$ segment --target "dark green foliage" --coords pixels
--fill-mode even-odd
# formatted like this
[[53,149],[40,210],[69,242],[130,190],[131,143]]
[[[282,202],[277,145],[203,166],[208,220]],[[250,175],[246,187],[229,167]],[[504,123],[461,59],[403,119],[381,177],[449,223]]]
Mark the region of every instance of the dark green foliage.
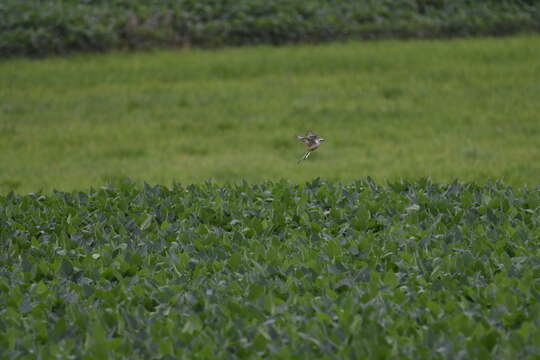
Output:
[[315,180],[302,186],[284,182],[219,186],[210,183],[185,187],[139,186],[127,184],[85,192],[0,196],[0,358],[250,358],[304,359],[309,358],[465,358],[532,358],[540,353],[540,245],[540,189],[518,189],[496,184],[434,184],[426,180],[415,183],[400,182],[381,186],[368,179],[349,185]]
[[300,1],[278,0],[166,0],[162,1],[124,0],[103,1],[99,0],[76,1],[72,0],[3,0],[0,4],[0,56],[61,54],[72,51],[98,51],[116,48],[131,48],[240,45],[245,44],[277,44],[303,42],[317,42],[348,38],[413,37],[445,37],[479,35],[499,35],[540,30],[540,4],[537,0],[520,1],[500,0],[480,1],[458,0],[314,0]]

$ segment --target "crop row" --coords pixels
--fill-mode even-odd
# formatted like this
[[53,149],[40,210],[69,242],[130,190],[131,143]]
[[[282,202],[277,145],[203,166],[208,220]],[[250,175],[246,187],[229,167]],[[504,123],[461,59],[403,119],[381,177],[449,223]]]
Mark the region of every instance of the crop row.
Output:
[[277,0],[170,0],[150,2],[142,0],[88,0],[84,1],[66,0],[3,0],[0,4],[0,56],[61,54],[73,51],[95,51],[136,48],[240,45],[249,44],[277,44],[303,42],[317,42],[351,38],[407,37],[448,37],[478,35],[499,35],[540,30],[540,2],[536,0],[501,0],[479,1],[457,0],[313,0],[299,1]]
[[219,186],[214,184],[166,187],[128,184],[82,192],[0,196],[0,358],[264,358],[302,359],[307,358],[531,358],[540,352],[540,189],[517,189],[498,184],[434,184],[427,180],[379,185],[368,179],[347,185],[316,180],[300,186],[284,182]]

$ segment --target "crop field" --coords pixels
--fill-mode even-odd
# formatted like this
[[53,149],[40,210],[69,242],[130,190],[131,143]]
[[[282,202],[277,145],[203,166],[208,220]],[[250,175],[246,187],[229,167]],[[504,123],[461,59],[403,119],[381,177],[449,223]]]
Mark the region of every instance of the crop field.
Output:
[[297,186],[285,181],[252,183],[155,186],[127,183],[81,192],[0,196],[0,358],[96,358],[283,359],[429,359],[531,359],[540,357],[540,188],[513,187],[491,183],[480,186],[468,183],[435,184],[428,180],[376,184],[370,177],[348,184],[315,180]]
[[81,2],[77,0],[3,0],[0,4],[0,58],[20,55],[43,56],[81,51],[105,51],[113,49],[146,49],[160,47],[218,47],[230,45],[283,44],[314,42],[318,43],[343,39],[406,38],[439,38],[477,36],[497,36],[540,31],[540,0],[485,0],[481,1],[453,0],[310,0],[292,2],[288,0],[162,0],[158,2],[142,0],[90,0]]
[[[337,43],[323,46],[259,47],[219,50],[160,51],[139,54],[119,53],[33,60],[17,59],[0,62],[0,193],[83,189],[129,179],[169,185],[174,181],[186,184],[213,179],[220,183],[242,181],[257,182],[280,179],[302,182],[318,176],[331,180],[351,181],[368,175],[379,181],[430,177],[437,182],[502,180],[511,185],[537,185],[540,178],[540,81],[540,36],[523,36],[510,38],[439,41],[390,41]],[[292,135],[313,129],[328,141],[301,166],[296,163],[303,153],[303,146]]]
[[[519,359],[540,358],[540,36],[457,40],[348,42],[319,45],[191,50],[136,53],[83,54],[42,60],[14,59],[0,61],[0,359]],[[293,135],[312,129],[327,140],[307,161],[297,164],[305,149]]]

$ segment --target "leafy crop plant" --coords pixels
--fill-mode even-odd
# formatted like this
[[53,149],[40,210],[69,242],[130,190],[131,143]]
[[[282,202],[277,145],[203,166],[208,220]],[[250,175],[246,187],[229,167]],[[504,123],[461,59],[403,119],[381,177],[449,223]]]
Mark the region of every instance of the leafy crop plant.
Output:
[[346,184],[318,179],[299,185],[284,181],[220,186],[215,184],[158,186],[125,184],[82,192],[19,195],[11,193],[0,197],[0,358],[80,358],[233,359],[241,358],[308,359],[389,359],[509,359],[537,357],[540,352],[540,188],[512,188],[499,183],[480,185],[469,183],[435,184],[428,180],[376,184],[369,178]]

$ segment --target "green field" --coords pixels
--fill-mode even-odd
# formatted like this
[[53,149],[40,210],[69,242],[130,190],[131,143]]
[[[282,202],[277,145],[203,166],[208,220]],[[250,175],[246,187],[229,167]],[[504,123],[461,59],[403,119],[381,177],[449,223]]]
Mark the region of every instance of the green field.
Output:
[[[540,177],[540,36],[524,36],[511,38],[440,41],[405,41],[355,42],[317,46],[233,48],[216,51],[199,50],[87,55],[41,60],[8,60],[0,63],[0,192],[17,192],[83,189],[126,178],[163,184],[199,182],[208,179],[223,182],[246,180],[253,182],[282,178],[297,182],[318,177],[346,181],[369,175],[378,180],[415,179],[428,176],[435,181],[481,181],[494,177],[513,185],[538,184]],[[302,165],[296,165],[304,150],[293,135],[310,129],[317,132],[328,141]]]
[[[68,358],[191,359],[495,359],[540,358],[540,70],[540,35],[494,39],[352,42],[318,46],[264,47],[80,55],[42,60],[14,59],[0,62],[0,359]],[[305,149],[292,135],[312,129],[328,141],[305,162],[297,164]]]
[[213,184],[165,187],[129,184],[84,192],[0,196],[0,359],[125,359],[537,359],[540,355],[540,229],[540,189],[512,188],[497,184],[479,185],[455,183],[442,185],[425,180],[414,183],[401,182],[380,186],[368,178],[347,185],[316,180],[300,185],[282,182],[220,186]]
[[212,48],[230,46],[271,44],[316,43],[348,39],[415,38],[439,38],[481,36],[497,36],[540,32],[540,2],[536,0],[485,0],[481,1],[459,0],[310,0],[299,1],[281,0],[162,0],[158,2],[142,0],[46,0],[1,0],[0,5],[0,58],[15,56],[46,56],[79,52],[109,51],[115,49],[136,49],[201,47]]

